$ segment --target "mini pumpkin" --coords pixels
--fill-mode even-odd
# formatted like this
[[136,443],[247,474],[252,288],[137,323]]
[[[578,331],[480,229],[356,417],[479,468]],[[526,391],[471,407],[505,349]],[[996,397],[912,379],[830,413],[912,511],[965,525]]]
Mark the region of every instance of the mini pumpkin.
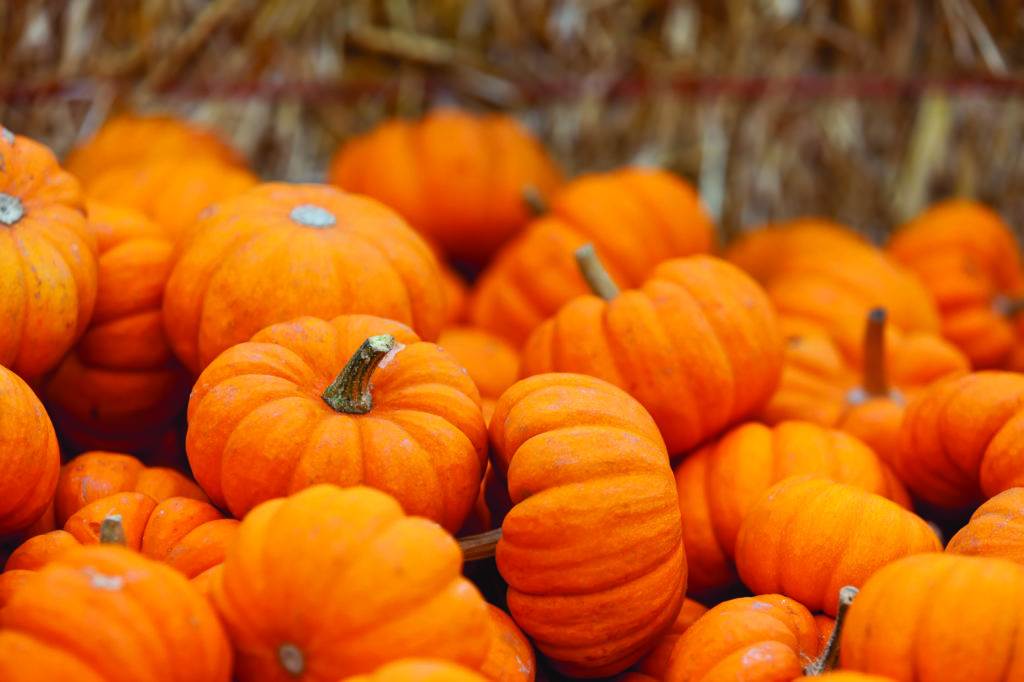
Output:
[[595,294],[575,299],[535,330],[522,350],[522,371],[525,376],[547,372],[572,372],[593,375],[617,385],[635,397],[655,419],[670,453],[677,455],[720,433],[724,428],[761,410],[775,390],[781,370],[783,352],[780,332],[772,307],[758,285],[739,269],[724,261],[704,255],[667,261],[657,266],[640,289],[620,293],[590,247],[583,247],[577,255]]
[[466,369],[479,390],[484,418],[488,423],[497,400],[503,392],[517,380],[519,373],[519,357],[516,349],[501,338],[483,330],[470,327],[448,327],[439,336],[437,343],[454,357],[460,366]]
[[489,603],[487,607],[491,618],[492,636],[491,644],[480,671],[486,678],[495,682],[533,682],[536,675],[536,658],[531,644],[509,615]]
[[575,262],[574,251],[591,242],[614,281],[624,287],[639,287],[658,263],[670,258],[708,252],[714,244],[714,227],[692,187],[670,173],[658,170],[630,168],[610,173],[582,176],[567,185],[553,197],[549,213],[533,222],[521,235],[506,245],[478,279],[470,304],[470,318],[474,325],[498,334],[517,346],[522,344],[534,328],[556,313],[562,305],[590,291]]
[[795,476],[774,485],[751,507],[740,528],[735,547],[736,564],[741,579],[752,591],[780,593],[799,601],[810,609],[835,615],[837,603],[835,596],[843,586],[860,587],[878,569],[904,556],[920,553],[941,551],[942,545],[932,528],[923,520],[894,502],[860,488],[819,477]]
[[657,641],[653,648],[639,661],[635,667],[641,674],[649,675],[651,679],[660,680],[664,678],[672,652],[683,633],[688,629],[708,611],[707,607],[689,598],[686,598],[674,623]]
[[344,678],[342,682],[485,682],[490,679],[500,679],[485,677],[474,671],[450,662],[433,659],[405,659],[386,664],[371,674],[353,676]]
[[1014,487],[999,493],[980,506],[971,517],[970,521],[951,538],[946,548],[947,553],[1004,558],[1024,565],[1024,487]]
[[369,316],[349,315],[326,321],[309,317],[269,327],[221,355],[199,377],[188,406],[187,455],[197,480],[213,501],[240,518],[261,501],[286,495],[319,482],[348,486],[365,483],[394,495],[408,513],[428,517],[453,532],[461,526],[477,496],[486,458],[487,436],[476,388],[467,374],[437,345],[420,341],[411,329],[397,322]]
[[518,381],[499,398],[490,426],[496,466],[506,477],[513,506],[504,519],[496,549],[497,568],[508,584],[508,606],[513,618],[557,668],[573,676],[604,676],[620,672],[641,658],[674,621],[682,604],[686,583],[686,564],[681,538],[678,505],[667,454],[656,425],[638,402],[611,384],[585,375],[545,374]]
[[807,422],[787,421],[771,427],[758,423],[744,424],[729,431],[717,441],[702,448],[685,459],[676,469],[675,476],[679,497],[691,590],[698,590],[727,585],[735,579],[734,558],[737,537],[744,520],[763,494],[774,484],[794,475],[821,475],[886,497],[905,507],[910,507],[909,496],[890,468],[868,447],[856,438],[840,431]]
[[92,315],[97,289],[97,245],[86,225],[81,189],[74,177],[61,169],[51,151],[41,144],[0,127],[0,237],[0,330],[0,364],[32,382],[54,367],[84,331]]
[[349,140],[336,152],[328,174],[329,182],[349,191],[371,196],[394,208],[416,229],[438,244],[449,257],[482,264],[532,217],[523,193],[529,192],[543,199],[554,192],[562,180],[558,168],[536,139],[508,115],[494,114],[480,116],[452,109],[438,109],[416,123],[392,118],[368,133]]
[[237,655],[236,678],[241,682],[298,678],[329,681],[374,670],[384,664],[406,657],[431,656],[477,669],[487,654],[492,634],[485,603],[474,587],[461,576],[462,557],[455,540],[427,519],[405,516],[397,502],[382,492],[363,487],[343,489],[328,485],[320,485],[258,505],[244,518],[222,568],[211,584],[211,596],[229,633]]
[[446,328],[459,325],[465,321],[468,315],[468,308],[469,288],[465,280],[448,265],[440,263],[441,283],[444,291],[445,305],[445,312],[444,319]]

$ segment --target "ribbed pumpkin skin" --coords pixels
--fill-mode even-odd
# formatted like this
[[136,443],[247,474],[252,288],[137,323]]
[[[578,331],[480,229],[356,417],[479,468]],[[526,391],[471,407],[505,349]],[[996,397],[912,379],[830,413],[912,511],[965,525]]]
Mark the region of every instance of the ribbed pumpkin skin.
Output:
[[742,581],[754,592],[777,592],[793,598],[813,610],[835,615],[839,590],[848,584],[859,588],[876,570],[907,555],[943,550],[939,539],[925,521],[891,501],[856,487],[822,478],[800,476],[789,478],[771,487],[751,508],[741,526],[735,547],[737,568]]
[[0,199],[6,206],[0,214],[0,330],[0,364],[30,381],[38,378],[55,367],[88,325],[95,303],[97,287],[97,245],[86,225],[81,189],[74,177],[61,169],[51,151],[33,140],[15,135],[0,126]]
[[485,682],[489,679],[472,670],[449,662],[423,658],[425,659],[406,659],[387,664],[372,674],[354,676],[343,678],[342,682]]
[[838,670],[820,675],[808,676],[802,676],[796,680],[821,680],[825,682],[897,682],[891,677],[868,674],[852,671]]
[[445,328],[439,337],[437,343],[454,357],[460,366],[466,369],[480,392],[485,421],[488,423],[496,402],[500,395],[518,379],[520,362],[517,350],[501,338],[483,330],[466,326]]
[[725,258],[747,272],[759,281],[769,281],[784,269],[789,261],[808,253],[822,253],[849,249],[858,250],[866,246],[865,240],[848,226],[820,217],[804,217],[767,224],[748,230],[725,248]]
[[473,586],[461,576],[462,556],[456,542],[435,524],[422,518],[404,516],[397,502],[382,492],[362,487],[343,489],[321,484],[286,498],[272,500],[256,507],[244,519],[222,569],[211,584],[211,597],[227,628],[237,654],[236,677],[240,682],[294,679],[281,664],[280,647],[289,643],[301,653],[306,680],[326,682],[369,671],[396,659],[428,655],[476,668],[483,662],[492,637],[485,603]]
[[121,547],[97,546],[73,550],[36,573],[15,593],[0,614],[0,678],[8,682],[48,682],[56,680],[111,682],[227,682],[231,675],[231,652],[222,627],[209,603],[178,572]]
[[905,507],[911,506],[909,496],[888,466],[866,445],[846,433],[807,422],[788,421],[771,428],[759,423],[750,423],[734,428],[716,442],[702,448],[683,461],[676,469],[675,475],[680,504],[691,589],[696,590],[725,585],[735,578],[733,563],[734,550],[741,526],[751,509],[771,486],[793,475],[820,475],[891,499]]
[[42,516],[53,499],[60,468],[60,452],[55,432],[44,408],[29,386],[18,376],[4,367],[0,367],[0,536],[24,530]]
[[548,214],[534,221],[519,237],[505,245],[478,280],[470,304],[470,318],[474,325],[498,334],[519,347],[533,330],[575,297],[590,293],[572,254],[581,246],[591,242],[614,280],[623,288],[638,287],[658,264],[670,258],[709,252],[714,242],[713,225],[692,187],[668,172],[631,168],[609,173],[583,176],[566,185],[553,199]]
[[691,599],[686,598],[674,623],[657,641],[653,648],[639,661],[635,667],[639,672],[649,676],[653,679],[660,680],[664,678],[672,652],[678,640],[684,632],[708,611],[707,607]]
[[572,676],[597,677],[618,673],[639,659],[676,618],[686,586],[686,565],[680,530],[678,504],[665,449],[656,425],[638,403],[618,388],[590,376],[546,373],[517,382],[499,400],[490,425],[496,467],[506,476],[513,507],[504,520],[496,554],[498,570],[508,583],[508,607],[516,622],[559,669]]
[[989,499],[976,510],[968,523],[951,538],[946,548],[946,552],[957,554],[1002,558],[1024,565],[1024,487],[1015,487],[1002,492]]
[[776,387],[782,367],[783,346],[775,315],[763,291],[749,276],[725,261],[701,255],[683,259],[674,259],[658,265],[641,289],[623,292],[609,302],[591,294],[575,299],[535,330],[522,350],[522,372],[526,376],[548,372],[569,372],[593,375],[626,390],[646,408],[658,425],[669,452],[675,456],[720,432],[723,428],[757,412],[768,401]]
[[947,379],[933,385],[908,407],[901,429],[901,445],[891,465],[914,494],[938,507],[949,508],[963,507],[1013,487],[1024,485],[1024,453],[1018,445],[1024,436],[1024,376],[1011,372],[984,371]]
[[795,601],[776,594],[731,599],[713,607],[685,631],[677,641],[664,676],[665,682],[711,682],[721,680],[746,680],[752,682],[771,682],[789,680],[801,674],[804,666],[811,662],[818,653],[818,638],[813,618],[807,609]]
[[864,585],[850,608],[841,639],[840,660],[841,668],[888,676],[900,682],[1008,682],[1024,679],[1024,612],[1018,606],[1024,602],[1024,567],[1002,559],[960,556],[949,554],[929,554],[904,558],[881,569]]
[[172,348],[185,365],[196,374],[228,347],[248,340],[261,328],[307,315],[328,319],[341,314],[364,313],[377,315],[408,324],[426,339],[435,339],[443,323],[445,302],[437,263],[427,244],[412,231],[397,214],[372,199],[346,194],[331,186],[266,183],[214,205],[179,244],[180,254],[167,285],[164,302],[164,322]]
[[497,682],[533,682],[536,675],[536,657],[529,641],[507,613],[488,603],[488,611],[491,617],[492,641],[487,656],[479,669],[485,678]]
[[[439,346],[423,342],[407,327],[391,320],[352,314],[327,321],[307,317],[265,328],[249,342],[232,347],[206,368],[194,387],[188,409],[187,455],[197,481],[214,502],[240,518],[259,502],[286,495],[318,483],[373,486],[397,497],[408,513],[433,519],[453,532],[461,526],[478,494],[486,457],[487,437],[476,388],[467,374]],[[366,338],[377,334],[391,334],[403,346],[377,368],[372,377],[373,410],[366,415],[338,413],[320,397]]]
[[543,201],[555,191],[562,180],[559,170],[538,141],[512,118],[504,115],[476,115],[451,109],[438,109],[416,123],[392,118],[368,133],[347,141],[332,160],[327,181],[349,191],[370,196],[394,208],[416,229],[441,247],[452,258],[481,264],[529,221],[530,215],[523,191],[531,187]]

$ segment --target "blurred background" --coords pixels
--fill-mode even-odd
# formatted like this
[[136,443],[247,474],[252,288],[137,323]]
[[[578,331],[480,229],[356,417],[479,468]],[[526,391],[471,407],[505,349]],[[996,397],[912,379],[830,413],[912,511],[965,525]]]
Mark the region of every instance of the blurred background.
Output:
[[832,216],[878,239],[932,200],[955,194],[975,197],[994,205],[1012,224],[1024,207],[1024,161],[1020,150],[1024,122],[1024,9],[1020,0],[947,0],[925,1],[815,0],[346,0],[4,0],[0,7],[0,120],[13,131],[46,141],[62,154],[117,111],[172,112],[219,129],[241,149],[264,178],[322,181],[329,157],[341,141],[392,114],[414,116],[439,104],[510,111],[543,138],[567,171],[573,174],[635,162],[669,167],[694,182],[727,236],[766,221],[808,214]]

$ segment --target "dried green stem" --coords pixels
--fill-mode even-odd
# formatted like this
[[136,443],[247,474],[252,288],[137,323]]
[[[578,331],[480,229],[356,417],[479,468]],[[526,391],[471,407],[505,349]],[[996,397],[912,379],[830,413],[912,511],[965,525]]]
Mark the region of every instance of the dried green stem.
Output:
[[834,627],[827,643],[821,655],[804,669],[804,675],[809,676],[817,676],[832,670],[835,666],[839,657],[841,636],[848,610],[859,591],[855,586],[845,586],[839,590],[838,607]]
[[543,215],[548,212],[548,207],[544,198],[537,187],[533,185],[525,185],[522,190],[522,199],[532,217],[538,217]]
[[99,540],[100,544],[115,544],[123,546],[126,545],[126,538],[121,514],[111,514],[103,519],[100,527]]
[[594,294],[606,300],[611,300],[619,296],[620,290],[609,274],[597,255],[593,244],[587,243],[577,249],[575,253],[576,262],[583,277]]
[[457,539],[463,555],[465,562],[485,559],[494,556],[497,545],[502,536],[502,530],[500,528],[490,531]]
[[324,401],[338,412],[350,414],[365,414],[370,412],[372,408],[371,380],[374,372],[382,361],[396,346],[396,341],[392,335],[375,335],[366,339],[352,356],[336,379],[326,388],[322,395]]

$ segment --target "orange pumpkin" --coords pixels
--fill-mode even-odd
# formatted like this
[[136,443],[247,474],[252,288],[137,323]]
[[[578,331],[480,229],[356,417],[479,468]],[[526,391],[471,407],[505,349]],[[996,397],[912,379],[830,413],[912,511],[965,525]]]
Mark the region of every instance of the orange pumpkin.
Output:
[[470,317],[474,325],[498,334],[516,345],[521,345],[533,329],[558,311],[562,305],[589,291],[573,257],[576,250],[585,243],[592,242],[614,281],[627,288],[641,285],[657,264],[666,259],[711,251],[715,231],[693,188],[667,171],[633,168],[604,174],[587,175],[573,181],[552,198],[550,213],[534,221],[519,237],[505,245],[478,280],[470,304]]
[[750,508],[740,528],[735,547],[736,566],[743,582],[755,592],[777,592],[798,600],[810,609],[836,615],[836,593],[844,586],[860,587],[878,569],[895,560],[916,553],[942,551],[941,543],[932,528],[923,520],[894,502],[860,488],[818,477],[799,476],[789,478],[773,486]]
[[1015,487],[1004,491],[989,499],[976,510],[968,523],[951,538],[945,549],[949,553],[1004,558],[1024,565],[1024,487]]
[[347,194],[327,186],[266,183],[215,205],[180,243],[180,256],[168,281],[164,302],[164,321],[173,350],[187,367],[197,374],[231,345],[247,341],[261,328],[306,314],[328,319],[343,313],[368,313],[407,323],[426,339],[436,338],[444,319],[444,296],[437,263],[426,244],[393,212],[371,199]]
[[0,339],[0,364],[31,381],[51,370],[84,331],[92,314],[97,292],[96,242],[86,226],[81,189],[74,177],[62,170],[50,150],[30,139],[17,136],[0,126],[0,237]]
[[89,226],[100,246],[97,304],[89,328],[46,385],[45,396],[61,434],[75,442],[92,439],[136,437],[140,441],[169,425],[170,421],[184,410],[190,381],[186,372],[174,358],[163,332],[161,306],[164,287],[170,272],[173,246],[162,229],[134,210],[89,201]]
[[433,659],[403,659],[383,666],[371,674],[353,676],[344,678],[341,682],[485,682],[489,679],[499,679],[484,677],[474,671],[450,662]]
[[891,677],[895,680],[922,682],[1009,682],[1024,678],[1024,648],[1020,645],[1024,630],[1024,611],[1018,607],[1024,602],[1024,567],[1002,559],[960,556],[949,554],[928,554],[904,558],[881,569],[868,580],[851,606],[841,638],[840,659],[842,668]]
[[796,680],[820,680],[824,682],[896,682],[893,678],[883,676],[868,674],[852,671],[843,671],[839,670],[819,675],[801,676]]
[[519,357],[517,351],[503,339],[483,330],[470,327],[450,327],[443,330],[436,343],[452,355],[461,367],[465,368],[476,385],[480,393],[483,414],[486,422],[489,421],[498,397],[517,380],[519,373]]
[[109,545],[78,548],[54,561],[26,580],[0,612],[0,678],[8,682],[42,682],[52,680],[74,680],[78,682],[170,682],[188,680],[195,682],[227,682],[231,676],[231,652],[222,627],[209,603],[177,571],[123,548]]
[[477,496],[486,458],[487,438],[476,387],[464,371],[438,346],[422,341],[407,327],[392,320],[352,314],[325,321],[310,317],[268,327],[246,342],[228,349],[203,372],[193,390],[188,409],[187,453],[196,479],[214,502],[241,518],[256,504],[321,482],[346,486],[366,484],[394,495],[408,513],[428,517],[453,532],[461,526]]
[[445,301],[445,312],[444,319],[446,328],[458,325],[465,321],[468,315],[468,307],[469,287],[459,274],[446,264],[440,263],[441,280]]
[[772,428],[755,422],[734,428],[716,442],[703,447],[683,461],[676,469],[675,476],[680,505],[691,591],[727,585],[736,577],[733,562],[737,537],[744,520],[763,494],[774,484],[794,475],[820,475],[884,496],[905,507],[910,507],[909,495],[890,469],[869,447],[846,433],[807,422],[786,421]]
[[491,618],[492,640],[486,657],[479,671],[488,679],[497,682],[533,682],[536,674],[536,658],[532,647],[525,636],[508,614],[493,605],[487,604],[488,610]]
[[681,635],[708,611],[707,607],[691,599],[686,598],[674,623],[657,641],[653,648],[639,661],[635,667],[639,672],[649,676],[653,679],[660,680],[664,678],[672,652]]
[[751,278],[727,262],[705,255],[667,261],[656,267],[641,289],[619,293],[590,247],[578,251],[581,268],[597,294],[575,299],[535,330],[522,350],[522,370],[525,376],[556,371],[589,374],[610,382],[632,394],[652,415],[671,454],[682,453],[759,410],[771,398],[781,373],[783,351],[776,317],[762,290]]
[[967,506],[1011,488],[1024,485],[1024,453],[1018,445],[1024,435],[1024,376],[1011,372],[984,371],[946,379],[935,384],[909,405],[902,425],[897,456],[891,463],[908,488],[919,497],[939,507],[954,508]]
[[427,655],[476,668],[483,662],[492,639],[486,606],[476,589],[460,575],[462,558],[455,541],[430,520],[405,516],[396,501],[379,491],[363,487],[345,489],[319,484],[287,498],[280,498],[260,504],[244,518],[221,571],[211,584],[211,596],[228,630],[237,655],[236,677],[240,682],[286,679],[290,676],[322,681],[367,672],[396,659]]
[[1016,312],[1006,303],[1024,293],[1024,279],[1018,245],[1011,230],[994,211],[974,201],[955,199],[938,203],[904,225],[893,237],[887,248],[894,258],[916,273],[935,299],[942,316],[942,334],[966,354],[976,369],[1006,367],[1018,342],[1018,336],[1011,319]]
[[45,410],[29,386],[13,372],[0,365],[0,482],[0,537],[26,529],[44,515],[53,498],[60,468],[60,454],[56,436]]
[[747,231],[729,245],[725,252],[725,257],[759,281],[764,282],[773,279],[786,268],[789,262],[813,253],[824,255],[828,253],[840,254],[847,250],[860,250],[868,246],[864,238],[849,227],[826,218],[810,216],[761,225]]
[[496,467],[505,475],[513,506],[505,518],[496,550],[497,568],[508,584],[508,607],[516,622],[559,669],[573,676],[603,676],[618,673],[637,661],[671,625],[680,610],[686,584],[686,566],[679,523],[678,505],[666,451],[656,426],[640,404],[618,388],[590,376],[546,373],[517,382],[500,397],[490,425]]
[[169,116],[144,116],[125,114],[108,119],[95,135],[71,151],[65,161],[67,169],[86,184],[113,167],[128,165],[160,159],[189,160],[199,157],[215,159],[234,166],[243,166],[243,159],[214,132]]
[[447,256],[480,264],[524,226],[532,215],[523,194],[528,191],[542,199],[553,193],[561,182],[560,172],[539,142],[510,116],[497,114],[478,116],[452,109],[439,109],[415,123],[392,118],[370,132],[347,141],[336,153],[328,173],[328,181],[346,190],[374,197],[398,211],[413,227],[438,244]]

